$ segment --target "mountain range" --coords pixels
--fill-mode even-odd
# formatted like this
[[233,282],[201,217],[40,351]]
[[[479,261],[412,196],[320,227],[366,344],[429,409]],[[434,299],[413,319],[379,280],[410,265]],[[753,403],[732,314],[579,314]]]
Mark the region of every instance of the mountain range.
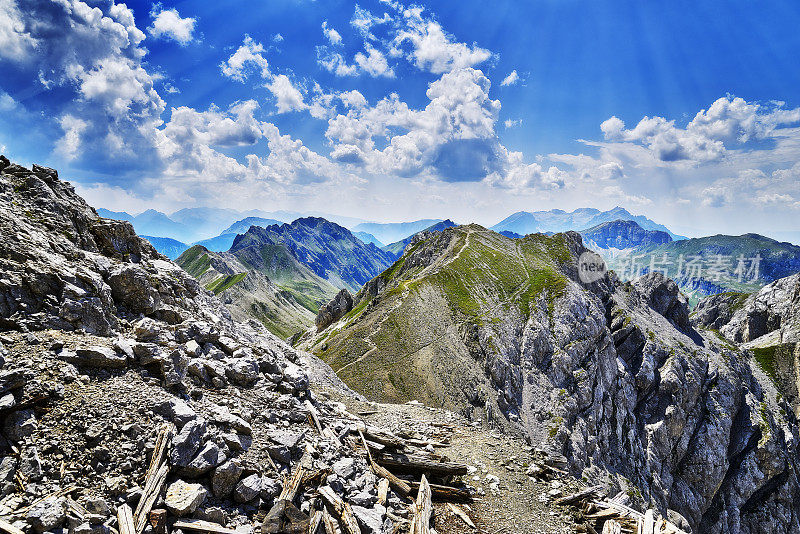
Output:
[[613,269],[623,280],[632,280],[652,270],[659,270],[674,279],[693,305],[706,296],[727,291],[748,292],[756,291],[767,284],[800,271],[800,247],[756,234],[745,234],[740,236],[718,235],[672,241],[666,232],[655,230],[645,230],[633,221],[615,221],[610,223],[605,223],[581,232],[586,244],[604,257],[609,269]]
[[622,207],[616,207],[605,212],[594,208],[581,208],[568,212],[558,209],[546,211],[527,212],[521,211],[513,214],[490,228],[498,232],[509,231],[522,235],[533,233],[562,232],[570,230],[578,231],[616,220],[629,220],[635,222],[644,229],[662,231],[668,233],[673,240],[683,239],[684,237],[674,234],[666,227],[653,221],[642,215],[634,215]]
[[181,254],[176,263],[200,281],[202,285],[225,301],[237,319],[244,321],[254,317],[276,335],[284,339],[313,325],[318,308],[334,297],[338,289],[314,273],[308,266],[297,260],[284,244],[251,240],[247,246],[240,247],[234,252],[213,252],[200,245],[195,245]]
[[193,246],[180,255],[176,262],[201,282],[208,289],[222,296],[229,301],[240,318],[248,316],[258,319],[277,335],[287,337],[312,325],[318,309],[344,287],[355,291],[366,281],[385,269],[394,258],[372,244],[365,244],[345,228],[321,218],[300,218],[289,224],[262,226],[251,225],[243,234],[233,234],[233,242],[227,252],[216,252],[200,245]]
[[[578,233],[532,234],[514,240],[476,225],[452,227],[411,241],[401,258],[354,295],[351,308],[326,330],[310,329],[298,344],[326,361],[348,385],[374,401],[403,402],[416,400],[439,409],[456,410],[473,420],[486,420],[507,432],[522,432],[533,447],[555,447],[573,467],[609,469],[630,482],[648,500],[670,509],[673,518],[692,532],[753,532],[758,527],[728,529],[719,524],[725,514],[734,514],[739,525],[761,524],[752,511],[767,493],[783,500],[795,490],[783,484],[793,476],[792,461],[783,462],[764,478],[765,463],[754,469],[770,440],[779,439],[769,424],[773,413],[781,425],[791,420],[780,407],[783,401],[746,352],[718,338],[713,332],[692,328],[687,302],[674,282],[655,272],[627,284],[608,273],[589,285],[578,278],[577,260],[586,250]],[[755,484],[747,473],[757,472],[755,485],[764,490],[740,490]]]
[[[9,528],[45,532],[73,528],[82,532],[114,524],[111,508],[119,505],[118,522],[131,523],[130,495],[143,486],[137,523],[163,498],[168,523],[181,516],[188,530],[260,523],[263,532],[308,532],[310,525],[340,523],[342,532],[374,534],[404,528],[401,514],[416,517],[435,507],[438,531],[451,532],[441,516],[462,522],[468,511],[487,526],[487,507],[533,505],[545,517],[564,515],[565,509],[530,495],[588,494],[619,514],[642,514],[647,524],[673,525],[658,531],[760,534],[800,531],[797,447],[799,431],[784,373],[797,362],[796,349],[781,346],[781,355],[749,351],[748,341],[794,342],[798,315],[798,276],[781,279],[745,299],[735,296],[716,312],[721,332],[691,320],[686,298],[673,281],[656,271],[625,283],[610,271],[584,282],[578,260],[589,252],[577,231],[510,238],[474,224],[418,233],[387,269],[376,264],[388,254],[328,220],[310,218],[279,226],[253,227],[237,237],[229,253],[215,255],[198,246],[184,253],[184,267],[206,281],[200,283],[134,233],[130,224],[100,218],[52,168],[15,166],[0,156],[0,383],[3,388],[0,449],[4,516],[15,520]],[[371,260],[376,273],[352,296],[344,288],[323,308],[339,317],[325,328],[315,323],[289,347],[248,318],[258,300],[232,302],[256,294],[281,298],[280,274],[293,281],[302,273],[330,295],[315,268],[335,279],[365,277]],[[476,496],[469,508],[429,503],[431,493],[452,495],[460,489]],[[602,510],[591,514],[595,532],[624,530]],[[331,363],[345,381],[372,401],[354,393],[304,347]],[[512,493],[492,482],[485,465],[496,466]],[[467,448],[451,449],[466,431],[474,442]],[[568,522],[539,531],[583,531]],[[401,487],[418,483],[416,505]],[[392,408],[381,400],[418,402]],[[387,486],[370,470],[393,479]],[[78,497],[76,485],[92,489]],[[549,479],[533,486],[528,477]],[[296,299],[289,309],[304,313]],[[332,505],[323,510],[316,495]],[[358,456],[349,444],[367,450]],[[481,493],[464,483],[481,484]]]

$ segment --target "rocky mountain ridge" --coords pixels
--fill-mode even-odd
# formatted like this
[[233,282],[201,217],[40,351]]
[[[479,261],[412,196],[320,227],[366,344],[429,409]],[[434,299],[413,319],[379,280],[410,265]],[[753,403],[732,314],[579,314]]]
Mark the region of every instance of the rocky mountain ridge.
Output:
[[212,252],[196,244],[177,258],[176,263],[199,281],[206,288],[222,299],[237,320],[244,321],[253,318],[265,325],[272,333],[284,339],[312,325],[318,308],[336,294],[337,289],[325,280],[319,277],[305,265],[295,259],[284,245],[263,246],[258,250],[240,249],[237,254],[226,252]]
[[319,276],[327,280],[335,286],[356,291],[367,281],[391,264],[392,260],[390,255],[372,244],[365,244],[345,228],[322,218],[300,218],[289,224],[275,225],[264,228],[256,226],[251,227],[247,232],[236,237],[230,249],[231,254],[238,255],[241,250],[254,247],[259,248],[269,244],[284,244],[296,259],[305,264]]
[[444,230],[412,244],[392,267],[368,283],[354,298],[353,309],[330,327],[300,342],[327,361],[350,386],[373,399],[402,401],[412,397],[428,404],[456,409],[476,420],[484,420],[526,436],[532,444],[567,456],[572,470],[590,483],[612,480],[688,529],[703,533],[798,531],[797,422],[769,379],[744,352],[690,325],[687,304],[675,283],[654,272],[633,283],[622,283],[611,274],[587,286],[577,278],[577,257],[586,250],[577,233],[510,239],[475,225]]

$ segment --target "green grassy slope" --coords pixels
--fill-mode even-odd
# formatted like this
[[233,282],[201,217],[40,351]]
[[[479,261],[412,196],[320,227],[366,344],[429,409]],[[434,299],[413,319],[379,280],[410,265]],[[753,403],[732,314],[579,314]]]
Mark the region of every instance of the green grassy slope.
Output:
[[495,332],[523,324],[532,313],[552,314],[554,303],[564,292],[567,280],[560,270],[561,264],[571,259],[562,235],[553,236],[530,235],[516,241],[473,224],[446,230],[413,247],[379,276],[386,287],[373,298],[365,295],[354,309],[336,325],[310,341],[309,347],[332,366],[348,385],[370,397],[386,401],[406,401],[414,398],[435,404],[446,402],[442,391],[468,379],[458,362],[470,358],[471,342],[464,340],[464,333],[480,328],[490,340]]

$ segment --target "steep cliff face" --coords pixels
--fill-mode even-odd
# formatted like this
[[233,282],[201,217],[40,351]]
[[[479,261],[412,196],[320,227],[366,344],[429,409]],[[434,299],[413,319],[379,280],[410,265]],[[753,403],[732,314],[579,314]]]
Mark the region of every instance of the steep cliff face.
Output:
[[800,275],[794,275],[777,280],[751,295],[730,293],[708,298],[700,302],[691,320],[700,327],[718,330],[723,337],[751,351],[756,362],[776,384],[780,392],[794,408],[795,414],[800,415]]
[[569,458],[571,469],[592,481],[610,478],[643,501],[651,503],[698,533],[798,531],[797,424],[765,375],[752,367],[749,356],[690,325],[687,304],[674,283],[657,273],[623,285],[611,275],[587,285],[577,277],[577,258],[585,251],[578,233],[510,239],[475,225],[444,230],[412,244],[392,267],[365,285],[354,299],[354,309],[319,335],[309,336],[302,342],[327,361],[350,386],[376,399],[401,401],[413,398],[455,409],[523,434],[535,445],[555,450]]

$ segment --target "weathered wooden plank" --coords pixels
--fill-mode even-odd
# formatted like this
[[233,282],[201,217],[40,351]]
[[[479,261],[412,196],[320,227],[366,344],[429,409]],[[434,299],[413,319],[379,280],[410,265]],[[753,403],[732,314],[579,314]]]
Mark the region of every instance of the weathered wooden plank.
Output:
[[336,528],[335,521],[326,508],[323,511],[323,522],[325,529],[326,534],[336,534]]
[[418,455],[409,455],[398,453],[385,452],[375,456],[375,462],[386,467],[390,467],[399,471],[417,473],[428,473],[443,476],[454,476],[466,475],[468,470],[466,465],[454,462],[445,462]]
[[321,510],[317,510],[311,517],[309,522],[309,526],[307,534],[316,534],[322,521],[323,513]]
[[305,400],[304,405],[308,411],[313,425],[321,436],[323,433],[323,428],[319,419],[318,411],[309,400]]
[[330,486],[323,486],[318,489],[320,495],[327,503],[331,511],[338,519],[344,534],[361,534],[360,528],[349,504],[344,502],[334,491]]
[[293,501],[299,489],[302,480],[305,473],[305,469],[303,459],[300,460],[295,467],[290,478],[284,485],[284,487],[278,499],[279,500],[284,500]]
[[133,512],[131,508],[128,504],[124,504],[118,507],[117,512],[118,528],[119,534],[135,534],[135,524],[133,518]]
[[432,496],[430,487],[426,477],[422,474],[418,494],[416,500],[413,506],[413,516],[411,520],[411,525],[410,534],[430,534],[430,520],[432,512]]
[[134,514],[134,520],[137,534],[141,534],[145,528],[148,514],[160,494],[169,471],[169,467],[166,461],[166,452],[172,440],[174,429],[173,424],[167,423],[160,428],[157,438],[156,445],[145,477],[145,487]]
[[8,534],[24,534],[24,532],[6,521],[0,518],[0,530]]
[[[450,486],[434,484],[429,484],[431,489],[434,500],[441,501],[448,501],[467,502],[472,500],[472,496],[470,492],[467,488],[459,488]],[[419,490],[419,482],[412,481],[408,483],[411,487],[411,491]]]
[[573,494],[563,497],[554,500],[554,504],[561,505],[568,505],[585,499],[592,496],[596,496],[599,492],[603,490],[604,486],[600,485],[585,488],[585,489]]
[[388,478],[381,478],[378,483],[378,501],[381,505],[386,506],[388,496],[389,482]]
[[384,467],[375,462],[369,448],[368,443],[363,432],[359,429],[359,434],[364,448],[367,454],[369,464],[373,473],[380,477],[387,479],[392,486],[400,494],[404,496],[409,494],[411,491],[411,487],[405,482],[390,472]]
[[165,462],[161,466],[158,472],[152,478],[148,479],[141,497],[135,516],[135,520],[136,534],[142,534],[146,526],[148,514],[152,508],[163,489],[169,470],[169,465]]
[[648,509],[645,513],[642,523],[642,534],[654,534],[655,526],[654,513],[652,509]]

